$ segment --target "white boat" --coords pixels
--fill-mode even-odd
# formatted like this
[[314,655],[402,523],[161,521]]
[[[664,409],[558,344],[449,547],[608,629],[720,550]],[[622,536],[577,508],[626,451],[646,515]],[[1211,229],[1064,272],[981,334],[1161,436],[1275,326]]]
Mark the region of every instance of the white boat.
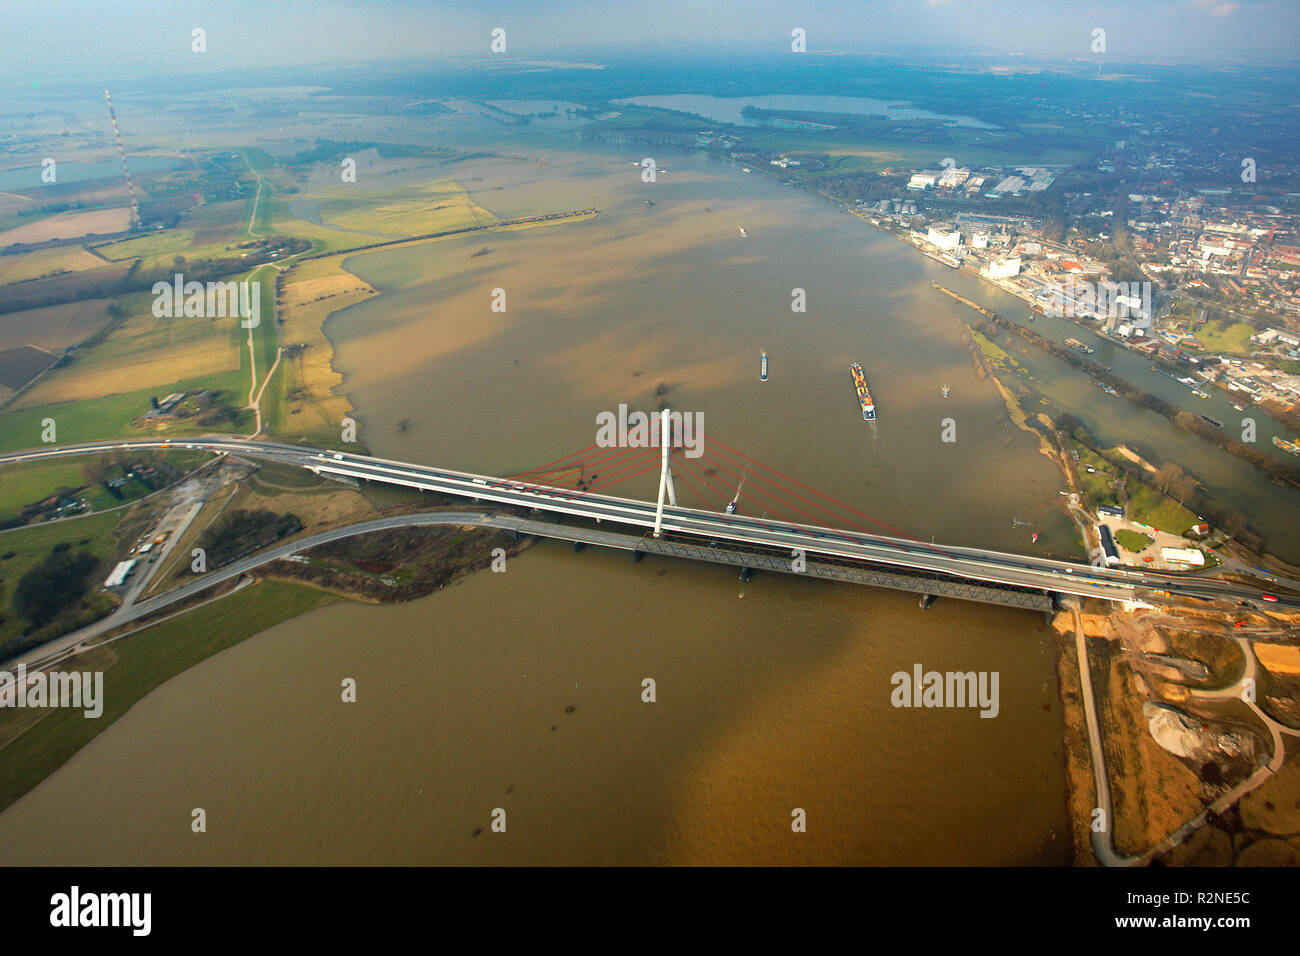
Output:
[[739,232],[742,238],[748,238],[748,234],[743,227],[738,226]]

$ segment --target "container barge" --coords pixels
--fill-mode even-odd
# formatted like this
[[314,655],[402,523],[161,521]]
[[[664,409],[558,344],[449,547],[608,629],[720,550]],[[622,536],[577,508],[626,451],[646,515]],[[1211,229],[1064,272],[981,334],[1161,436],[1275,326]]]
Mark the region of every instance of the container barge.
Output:
[[849,366],[862,411],[864,420],[869,421],[875,421],[877,416],[875,406],[860,365],[855,362]]

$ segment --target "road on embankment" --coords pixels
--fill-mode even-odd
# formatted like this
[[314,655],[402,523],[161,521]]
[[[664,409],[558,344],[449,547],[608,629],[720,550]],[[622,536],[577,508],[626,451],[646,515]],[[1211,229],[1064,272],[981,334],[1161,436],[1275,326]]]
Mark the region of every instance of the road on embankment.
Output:
[[[1259,590],[1238,584],[1138,569],[1100,567],[969,547],[928,543],[902,538],[681,507],[663,508],[662,529],[712,540],[760,546],[916,569],[1002,585],[1123,602],[1142,599],[1159,604],[1159,595],[1244,604],[1259,608],[1300,608],[1300,599],[1290,596],[1265,597]],[[191,439],[139,439],[37,449],[0,455],[0,463],[136,448],[190,448],[268,459],[304,468],[319,475],[361,479],[517,507],[644,528],[657,526],[655,503],[382,459],[370,456],[273,442],[210,437]]]

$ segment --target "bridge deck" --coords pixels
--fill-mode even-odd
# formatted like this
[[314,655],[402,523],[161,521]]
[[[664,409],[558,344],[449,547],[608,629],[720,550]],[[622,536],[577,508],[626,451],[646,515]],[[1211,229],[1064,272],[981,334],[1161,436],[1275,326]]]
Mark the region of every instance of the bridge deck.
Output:
[[520,533],[636,552],[658,554],[758,570],[773,571],[905,591],[913,593],[1050,612],[1057,608],[1053,595],[1037,590],[974,582],[959,577],[921,571],[905,572],[893,567],[881,567],[848,559],[836,560],[826,556],[807,562],[804,570],[796,571],[788,554],[759,546],[746,546],[733,542],[711,548],[706,540],[686,535],[670,534],[658,539],[649,534],[635,535],[532,519],[519,518],[508,522]]
[[726,546],[711,547],[705,543],[679,535],[669,535],[659,540],[647,535],[640,540],[639,550],[743,567],[843,581],[916,593],[1050,612],[1056,610],[1053,596],[1042,591],[990,584],[976,583],[957,577],[917,571],[907,572],[849,560],[835,560],[820,555],[817,561],[808,561],[804,570],[796,571],[790,554],[730,543]]

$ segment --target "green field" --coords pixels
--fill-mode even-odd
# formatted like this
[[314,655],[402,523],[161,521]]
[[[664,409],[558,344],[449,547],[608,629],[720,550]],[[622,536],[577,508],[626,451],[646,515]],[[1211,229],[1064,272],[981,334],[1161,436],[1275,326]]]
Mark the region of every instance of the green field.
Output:
[[[1094,513],[1098,504],[1116,505],[1120,504],[1116,490],[1111,487],[1112,478],[1109,472],[1113,466],[1090,449],[1076,441],[1071,441],[1070,447],[1078,453],[1077,472],[1087,508]],[[1095,473],[1087,473],[1088,466],[1096,469]]]
[[[57,459],[7,463],[0,467],[0,519],[18,515],[25,506],[35,504],[57,493],[70,494],[73,489],[80,489],[76,497],[85,500],[90,513],[119,507],[153,492],[149,487],[137,479],[129,479],[121,489],[122,498],[118,498],[88,476],[90,464],[113,456],[87,455],[69,459]],[[156,464],[160,458],[185,475],[210,458],[211,454],[196,450],[139,453],[140,464]],[[112,472],[112,478],[121,475],[121,468]]]
[[269,235],[273,228],[272,224],[274,188],[269,174],[278,167],[273,157],[261,148],[245,148],[238,150],[248,165],[260,175],[262,184],[260,201],[257,196],[258,176],[249,171],[248,178],[251,184],[251,197],[247,203],[250,220],[248,229],[251,234]]
[[19,513],[23,507],[41,501],[57,492],[79,488],[87,484],[85,473],[85,461],[56,460],[8,464],[0,469],[0,519]]
[[1129,518],[1163,531],[1182,535],[1199,520],[1194,514],[1173,500],[1162,496],[1153,488],[1147,485],[1130,482],[1128,488],[1130,499],[1128,513]]
[[[56,425],[56,444],[69,444],[116,437],[139,437],[143,435],[193,434],[197,431],[219,433],[246,432],[250,430],[251,413],[243,412],[237,422],[229,425],[199,428],[193,419],[176,421],[163,426],[133,429],[130,424],[149,407],[150,397],[160,394],[157,386],[110,396],[95,400],[90,399],[11,411],[0,412],[0,451],[13,451],[41,446],[44,418],[54,418]],[[231,384],[228,376],[209,376],[171,383],[169,390],[229,388],[231,396],[241,396],[240,383]],[[247,381],[245,377],[241,399],[247,400]]]
[[[249,281],[258,281],[261,286],[261,312],[258,325],[252,331],[256,358],[255,383],[250,375],[245,378],[241,400],[235,404],[241,405],[248,404],[250,385],[255,395],[269,374],[275,363],[279,346],[276,326],[275,283],[276,271],[273,266],[265,265],[249,273]],[[271,420],[278,420],[283,413],[283,390],[273,383],[264,390],[261,399],[264,429]],[[246,339],[243,350],[246,365],[247,344]],[[282,370],[276,369],[276,380],[280,379]],[[241,330],[246,337],[249,331]]]
[[239,328],[239,317],[207,318],[178,316],[161,318],[153,315],[154,297],[149,291],[119,297],[120,317],[103,336],[96,336],[14,402],[11,411],[107,396],[149,388],[161,398],[186,379],[217,376],[211,387],[237,393],[242,378],[244,400],[238,404],[246,404],[248,375],[240,347],[247,334]]
[[[52,710],[0,750],[0,810],[8,806],[56,770],[151,691],[201,661],[283,621],[337,600],[332,594],[302,586],[272,581],[255,584],[232,599],[221,599],[176,618],[161,623],[110,645],[119,659],[104,672],[103,713],[98,719],[86,719],[81,711],[65,709]],[[0,711],[0,723],[26,716],[20,710]],[[64,665],[68,670],[78,669],[75,659]]]
[[110,261],[116,262],[134,258],[146,259],[165,256],[169,257],[188,252],[194,236],[194,232],[184,229],[159,231],[136,238],[93,246],[95,253]]
[[92,575],[88,596],[100,602],[102,611],[111,608],[113,601],[95,590],[111,568],[110,562],[117,549],[113,531],[121,517],[120,512],[45,523],[0,533],[0,643],[22,635],[27,624],[12,607],[14,589],[22,575],[47,557],[56,544],[67,543],[73,552],[87,550],[100,558],[100,565]]
[[1206,346],[1206,351],[1240,355],[1248,355],[1253,350],[1249,338],[1257,331],[1246,323],[1235,323],[1225,328],[1226,322],[1222,320],[1211,320],[1195,333],[1195,338]]
[[[0,414],[0,449],[13,450],[41,445],[43,422],[48,418],[55,421],[57,443],[140,434],[247,431],[251,413],[242,411],[236,423],[199,427],[195,418],[133,424],[150,408],[150,400],[177,391],[212,389],[220,393],[218,403],[242,409],[248,402],[251,381],[246,331],[237,318],[154,317],[152,293],[140,293],[119,298],[123,316],[107,333],[78,350],[69,362],[50,371],[40,382]],[[274,362],[277,347],[274,314],[273,268],[265,266],[253,271],[262,283],[262,320],[253,332],[259,382]]]
[[[1128,519],[1174,534],[1182,534],[1199,520],[1194,514],[1174,500],[1162,496],[1151,486],[1138,479],[1130,478],[1125,486],[1128,497],[1127,512]],[[1119,471],[1116,466],[1076,441],[1071,441],[1071,447],[1079,453],[1077,471],[1087,507],[1094,512],[1099,504],[1120,505],[1118,489],[1110,487]],[[1097,470],[1092,475],[1087,472],[1089,465]]]
[[1123,529],[1115,533],[1114,538],[1117,544],[1129,552],[1136,553],[1140,552],[1152,544],[1154,539],[1144,534],[1126,529]]

